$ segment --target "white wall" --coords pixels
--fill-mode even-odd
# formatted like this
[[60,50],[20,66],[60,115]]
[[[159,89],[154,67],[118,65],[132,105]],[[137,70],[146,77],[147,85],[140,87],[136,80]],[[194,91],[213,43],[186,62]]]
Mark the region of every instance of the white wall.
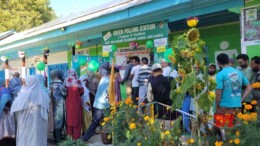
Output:
[[[49,54],[48,59],[48,63],[49,65],[54,64],[56,64],[67,63],[68,59],[67,55],[67,51],[63,51],[65,52],[51,53]],[[15,60],[9,60],[9,64],[11,68],[10,73],[14,72],[18,72],[17,71],[21,74],[21,71],[22,59],[17,59]],[[33,57],[26,57],[26,66],[27,68],[32,67],[34,66]],[[1,69],[4,69],[4,62],[1,62]],[[41,57],[44,55],[38,55],[37,56]]]

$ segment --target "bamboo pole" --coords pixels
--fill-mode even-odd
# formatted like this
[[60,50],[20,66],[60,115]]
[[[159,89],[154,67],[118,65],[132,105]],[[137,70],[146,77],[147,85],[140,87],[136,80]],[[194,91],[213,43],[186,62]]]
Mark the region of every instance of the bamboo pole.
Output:
[[6,59],[5,62],[5,67],[4,65],[5,71],[5,86],[8,88],[10,76],[9,67],[8,59]]

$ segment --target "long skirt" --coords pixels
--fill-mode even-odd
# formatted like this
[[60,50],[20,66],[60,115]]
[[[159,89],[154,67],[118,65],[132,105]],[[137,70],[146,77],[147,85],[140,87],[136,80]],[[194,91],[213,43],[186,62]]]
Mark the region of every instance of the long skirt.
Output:
[[17,131],[16,140],[17,146],[47,146],[47,137],[48,125],[48,121],[42,118],[41,115],[41,107],[39,106],[34,106],[28,109],[16,112],[15,113],[15,118],[17,125]]

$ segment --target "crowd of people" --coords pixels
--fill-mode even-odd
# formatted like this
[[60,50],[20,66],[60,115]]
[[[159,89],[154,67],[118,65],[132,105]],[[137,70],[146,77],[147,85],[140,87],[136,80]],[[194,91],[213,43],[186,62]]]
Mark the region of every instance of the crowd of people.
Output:
[[[95,133],[97,128],[102,120],[105,110],[109,109],[109,87],[111,72],[111,65],[107,62],[102,64],[97,72],[88,71],[85,75],[79,77],[74,69],[69,69],[67,73],[68,77],[64,79],[62,70],[52,70],[50,74],[51,81],[48,89],[45,87],[44,78],[41,74],[27,76],[23,81],[19,77],[19,73],[15,73],[9,83],[8,87],[5,87],[5,79],[0,79],[0,140],[7,138],[15,138],[17,146],[24,146],[47,145],[47,137],[50,132],[54,134],[55,143],[62,142],[64,127],[66,130],[66,135],[71,136],[74,140],[79,139],[87,142]],[[250,102],[255,99],[260,103],[260,89],[255,89],[251,90],[251,83],[260,82],[260,57],[256,56],[251,59],[245,54],[241,54],[236,57],[239,68],[234,67],[234,60],[229,58],[227,54],[221,54],[217,56],[218,65],[212,64],[208,64],[208,76],[216,80],[217,85],[215,90],[216,94],[215,110],[211,110],[216,113],[227,114],[241,111],[242,102]],[[175,79],[179,76],[176,68],[171,67],[170,63],[163,59],[160,63],[156,63],[150,66],[148,58],[144,57],[140,59],[138,56],[128,57],[128,63],[126,66],[124,77],[121,79],[118,68],[113,67],[113,74],[115,89],[115,101],[120,103],[121,99],[120,85],[126,85],[126,91],[127,97],[131,97],[136,105],[154,101],[171,106],[172,102],[170,98],[171,80]],[[182,109],[187,112],[194,112],[194,102],[192,97],[187,93],[184,99],[184,105]],[[167,117],[167,113],[173,119],[178,116],[178,112],[166,113],[164,107],[158,105],[155,112],[158,118]],[[200,66],[193,66],[196,72],[197,78],[202,78],[203,76]],[[190,131],[189,120],[184,120],[185,130]],[[217,65],[220,69],[217,74]],[[180,85],[176,84],[175,89]],[[257,116],[260,117],[260,111]]]

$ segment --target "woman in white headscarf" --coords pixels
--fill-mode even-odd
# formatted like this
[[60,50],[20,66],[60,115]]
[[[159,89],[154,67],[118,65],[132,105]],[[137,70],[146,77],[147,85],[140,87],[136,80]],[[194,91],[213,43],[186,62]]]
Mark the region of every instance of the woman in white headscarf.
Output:
[[38,79],[34,76],[28,76],[25,80],[25,84],[21,89],[13,103],[11,109],[11,114],[14,114],[17,128],[16,137],[16,142],[17,146],[47,146],[47,142],[48,120],[48,112],[50,99],[46,92],[43,89],[41,84]]

